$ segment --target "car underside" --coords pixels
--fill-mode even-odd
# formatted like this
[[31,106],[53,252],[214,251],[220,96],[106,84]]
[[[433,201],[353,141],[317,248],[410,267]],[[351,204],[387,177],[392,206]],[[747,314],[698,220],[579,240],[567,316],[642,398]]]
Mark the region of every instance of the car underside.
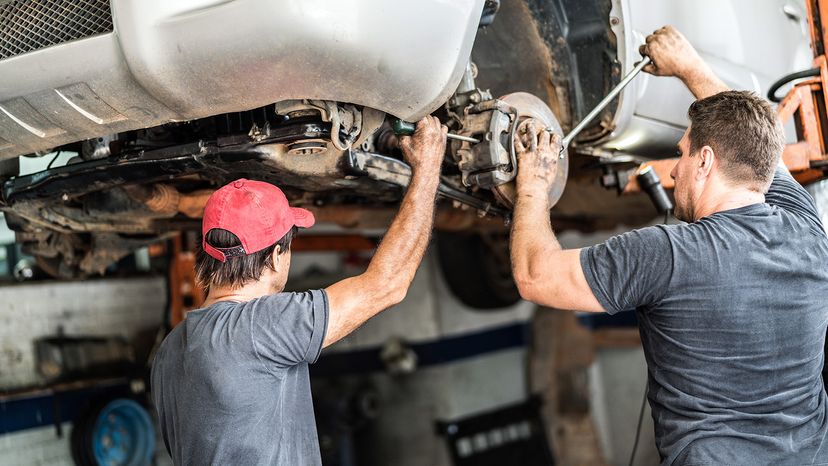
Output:
[[[355,16],[356,2],[330,2],[283,9],[262,1],[241,2],[203,1],[189,9],[155,0],[138,7],[135,2],[87,0],[71,6],[90,29],[67,41],[6,43],[0,58],[0,209],[28,253],[49,273],[66,278],[94,274],[133,251],[186,230],[198,230],[205,200],[220,186],[239,177],[268,181],[281,187],[293,204],[311,209],[320,220],[359,230],[387,226],[411,174],[398,148],[393,123],[397,118],[412,121],[433,112],[455,133],[479,142],[449,141],[441,182],[437,227],[444,252],[477,245],[464,256],[466,264],[481,254],[508,260],[505,245],[516,165],[511,138],[520,120],[536,117],[559,133],[572,128],[620,79],[627,60],[619,27],[622,1],[580,0],[508,2],[469,0],[450,6],[428,1],[410,18],[398,17],[407,12],[396,6],[383,12],[382,2],[370,3],[376,10]],[[618,126],[619,102],[604,111],[569,150],[550,198],[554,206],[551,215],[556,229],[598,230],[648,222],[656,213],[645,196],[623,196],[599,183],[603,175],[623,173],[647,158],[672,155],[675,133],[622,155],[604,148]],[[74,154],[68,161],[25,174],[20,171],[22,157],[53,161],[62,153]],[[32,2],[19,0],[0,6],[9,29]],[[61,21],[44,10],[31,18],[56,29]],[[35,68],[52,72],[27,83]],[[244,24],[247,30],[220,25],[222,20]],[[437,18],[429,27],[418,27],[416,21]],[[508,265],[493,267],[508,278]]]

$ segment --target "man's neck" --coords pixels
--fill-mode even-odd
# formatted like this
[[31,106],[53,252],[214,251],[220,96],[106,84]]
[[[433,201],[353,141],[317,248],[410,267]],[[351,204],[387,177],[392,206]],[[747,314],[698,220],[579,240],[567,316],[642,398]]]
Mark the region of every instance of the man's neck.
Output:
[[765,200],[764,194],[745,188],[732,188],[720,191],[708,193],[700,199],[694,213],[695,219],[700,219],[722,211],[730,210],[764,202]]
[[221,301],[244,302],[275,293],[271,286],[267,281],[261,280],[260,281],[249,283],[240,288],[224,287],[211,287],[203,305],[205,307]]

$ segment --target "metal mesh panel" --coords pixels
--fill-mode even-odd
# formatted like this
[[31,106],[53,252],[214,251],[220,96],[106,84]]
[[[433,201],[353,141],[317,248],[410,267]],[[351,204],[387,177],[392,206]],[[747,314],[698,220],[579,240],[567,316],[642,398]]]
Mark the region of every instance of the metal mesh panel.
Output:
[[57,44],[112,31],[113,25],[109,0],[16,0],[5,4],[0,4],[0,60]]

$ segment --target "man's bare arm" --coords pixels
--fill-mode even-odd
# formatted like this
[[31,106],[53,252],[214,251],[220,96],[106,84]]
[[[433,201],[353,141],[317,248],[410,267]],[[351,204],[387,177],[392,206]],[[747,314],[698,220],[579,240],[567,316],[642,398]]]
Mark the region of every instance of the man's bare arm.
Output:
[[515,140],[518,158],[517,197],[513,217],[511,237],[511,254],[513,275],[519,291],[523,298],[541,305],[560,309],[599,312],[604,311],[587,284],[580,262],[580,250],[562,250],[551,227],[548,200],[548,193],[555,176],[560,145],[560,139],[557,135],[550,137],[550,133],[531,123],[524,125]]
[[683,81],[696,99],[702,99],[724,91],[730,90],[726,84],[718,78],[709,66],[699,55],[695,49],[680,32],[671,26],[665,26],[646,37],[646,43],[640,47],[640,53],[650,57],[653,62],[645,67],[644,71],[657,76],[674,76]]
[[350,333],[379,312],[398,303],[403,300],[418,268],[430,239],[434,215],[435,199],[440,173],[440,166],[445,152],[446,130],[436,117],[426,117],[418,123],[414,137],[402,137],[400,142],[404,155],[412,168],[413,174],[399,211],[365,272],[358,276],[346,279],[332,285],[326,289],[329,302],[329,320],[323,347],[330,345]]

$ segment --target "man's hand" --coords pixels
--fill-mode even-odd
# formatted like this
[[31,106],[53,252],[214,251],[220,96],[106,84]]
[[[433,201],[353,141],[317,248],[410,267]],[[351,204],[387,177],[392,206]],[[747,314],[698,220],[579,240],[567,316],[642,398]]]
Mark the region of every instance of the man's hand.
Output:
[[584,311],[601,311],[602,307],[597,301],[587,283],[580,262],[580,250],[562,250],[551,228],[548,193],[555,180],[560,159],[561,141],[559,136],[551,133],[537,120],[529,119],[519,126],[513,141],[518,159],[517,196],[513,216],[511,239],[511,259],[513,276],[521,296],[525,299],[545,306]]
[[651,57],[652,63],[644,67],[644,71],[657,76],[669,76],[681,79],[698,100],[729,89],[713,72],[686,38],[677,30],[671,26],[665,26],[653,32],[646,39],[646,43],[639,48],[641,55]]
[[683,79],[698,70],[707,66],[694,48],[680,32],[671,26],[665,26],[650,34],[646,39],[645,44],[641,46],[639,50],[642,55],[651,57],[652,63],[644,67],[644,71],[657,76],[673,76]]
[[556,178],[561,147],[561,139],[559,135],[550,133],[539,121],[530,118],[524,121],[519,127],[515,135],[514,143],[518,164],[518,172],[516,178],[518,195],[540,196],[548,201],[547,195]]
[[442,125],[435,116],[426,116],[418,122],[413,136],[404,136],[399,139],[399,145],[406,161],[412,168],[414,174],[421,172],[432,174],[439,171],[445,154],[447,127]]

